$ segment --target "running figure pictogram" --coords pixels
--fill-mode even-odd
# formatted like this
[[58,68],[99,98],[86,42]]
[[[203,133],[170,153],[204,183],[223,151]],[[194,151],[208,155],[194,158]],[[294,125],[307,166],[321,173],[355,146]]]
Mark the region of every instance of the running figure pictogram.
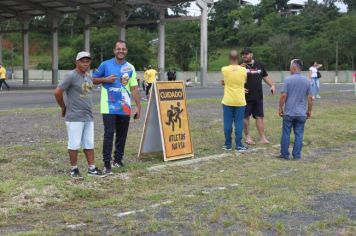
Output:
[[167,110],[167,112],[168,122],[164,122],[166,123],[166,125],[170,126],[171,124],[172,128],[173,133],[174,131],[175,122],[176,124],[179,120],[179,128],[181,128],[181,120],[180,115],[183,111],[184,110],[180,108],[180,102],[177,102],[177,106],[175,107],[172,105],[171,105],[169,110]]

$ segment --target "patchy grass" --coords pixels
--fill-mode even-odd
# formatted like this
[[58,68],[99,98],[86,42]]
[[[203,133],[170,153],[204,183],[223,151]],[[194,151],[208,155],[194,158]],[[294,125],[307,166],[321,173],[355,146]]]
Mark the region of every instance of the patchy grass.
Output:
[[[352,235],[356,230],[356,161],[354,149],[356,141],[355,100],[343,94],[323,94],[323,100],[316,101],[312,120],[308,120],[306,127],[302,161],[282,161],[274,158],[279,152],[278,144],[281,132],[281,120],[277,115],[277,97],[266,96],[266,132],[272,144],[266,145],[256,145],[253,152],[241,154],[233,152],[222,158],[191,164],[167,167],[158,171],[147,171],[148,167],[163,163],[162,156],[156,154],[144,159],[136,158],[144,119],[131,123],[126,149],[126,168],[116,171],[115,175],[102,179],[90,178],[85,175],[86,165],[83,153],[79,157],[79,166],[84,176],[84,181],[72,181],[68,175],[69,164],[66,148],[66,133],[63,120],[59,117],[58,109],[20,109],[1,112],[0,122],[7,125],[0,130],[5,135],[0,141],[0,234],[21,235],[87,234],[102,235],[134,234],[173,235],[257,235],[264,234],[291,235],[295,234]],[[196,99],[188,102],[195,153],[198,158],[222,152],[223,132],[220,99]],[[101,167],[102,120],[95,106],[96,158],[97,165]],[[257,138],[257,131],[252,123],[251,130],[253,137]]]

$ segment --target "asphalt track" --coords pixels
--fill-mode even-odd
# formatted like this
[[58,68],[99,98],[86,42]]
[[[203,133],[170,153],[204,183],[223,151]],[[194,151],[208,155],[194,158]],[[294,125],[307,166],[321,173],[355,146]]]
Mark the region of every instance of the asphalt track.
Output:
[[[19,108],[40,108],[52,107],[57,106],[54,98],[52,89],[43,89],[39,90],[33,89],[27,90],[20,90],[0,91],[0,110],[5,110]],[[188,100],[198,98],[221,98],[223,95],[223,88],[220,86],[216,86],[214,87],[203,88],[197,87],[187,88],[186,92]],[[323,93],[327,92],[344,93],[346,92],[350,94],[350,96],[354,96],[352,92],[356,87],[352,84],[321,84],[321,92]],[[95,90],[93,97],[93,104],[99,104],[100,96],[100,90]],[[270,94],[267,86],[264,85],[264,95]],[[281,89],[282,85],[278,83],[277,88],[277,95]],[[143,91],[140,91],[141,97],[143,97]]]

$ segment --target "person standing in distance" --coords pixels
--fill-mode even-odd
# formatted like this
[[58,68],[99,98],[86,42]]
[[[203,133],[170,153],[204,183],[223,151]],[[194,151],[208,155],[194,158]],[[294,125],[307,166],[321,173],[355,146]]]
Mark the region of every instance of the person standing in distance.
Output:
[[142,84],[142,88],[145,95],[146,90],[146,86],[147,74],[147,69],[148,68],[144,67],[143,72],[144,72]]
[[322,68],[322,64],[317,64],[319,63],[315,62],[314,63],[309,69],[309,76],[311,79],[312,85],[312,89],[313,99],[317,98],[321,98],[319,94],[320,82],[318,75],[318,70],[321,66]]
[[157,77],[158,73],[155,69],[153,69],[151,65],[148,66],[146,81],[147,84],[146,89],[146,98],[149,99],[150,91],[151,88],[153,83],[155,82]]
[[[82,179],[77,163],[78,155],[78,151],[82,145],[88,164],[88,175],[91,176],[106,177],[94,164],[94,125],[92,111],[92,93],[93,85],[92,78],[88,72],[91,62],[91,58],[89,52],[82,51],[77,54],[76,61],[76,68],[68,73],[63,80],[54,91],[54,95],[57,102],[61,109],[61,113],[62,117],[65,117],[68,137],[68,150],[71,166],[70,174],[73,179]],[[63,95],[66,92],[66,103],[64,102]]]
[[6,70],[4,66],[3,67],[2,63],[0,63],[0,89],[2,89],[2,84],[4,84],[7,88],[7,90],[10,90],[10,86],[6,83]]
[[[134,66],[125,60],[128,50],[127,45],[125,41],[120,40],[115,43],[113,51],[115,56],[111,59],[104,61],[95,72],[93,75],[94,84],[102,84],[101,89],[101,103],[100,108],[103,118],[104,130],[103,151],[104,173],[111,174],[111,167],[123,167],[124,165],[122,161],[123,159],[128,130],[130,121],[130,117],[132,113],[131,100],[131,95],[132,95],[136,104],[136,109],[134,113],[134,118],[139,119],[141,112],[141,106],[138,85],[136,78],[136,72]],[[115,149],[114,153],[113,162],[111,165],[114,134],[115,136]]]
[[281,94],[279,104],[279,114],[283,119],[283,124],[281,140],[281,145],[280,158],[289,159],[289,149],[291,128],[293,128],[295,139],[292,154],[294,160],[300,160],[303,142],[304,128],[306,120],[311,117],[312,107],[313,102],[310,81],[305,77],[301,75],[302,66],[302,61],[298,59],[292,59],[290,66],[291,75],[285,80]]
[[255,144],[253,140],[250,135],[249,128],[250,118],[251,114],[256,120],[256,125],[260,138],[260,143],[265,144],[270,143],[266,137],[264,127],[264,116],[263,97],[262,80],[269,86],[272,94],[276,93],[275,92],[275,87],[273,81],[268,78],[268,75],[263,65],[257,61],[254,60],[252,50],[249,48],[245,48],[240,52],[243,58],[243,62],[241,65],[246,68],[247,72],[247,82],[245,85],[245,89],[246,93],[245,95],[247,104],[245,111],[244,128],[246,143],[250,145]]
[[168,81],[172,81],[173,79],[173,71],[172,73],[171,69],[168,69],[167,75],[167,79]]
[[177,77],[177,74],[176,69],[173,69],[172,74],[172,80],[175,81],[176,81]]
[[225,142],[222,148],[227,151],[232,150],[232,140],[231,136],[233,127],[233,123],[235,127],[235,148],[238,152],[242,152],[248,149],[242,143],[242,137],[244,121],[245,107],[246,106],[245,93],[244,85],[245,85],[247,77],[247,73],[246,69],[238,64],[238,53],[236,50],[232,50],[229,55],[229,59],[230,65],[222,68],[221,71],[223,75],[224,80],[221,81],[221,83],[224,87],[224,94],[222,102],[223,109],[224,131],[225,138]]

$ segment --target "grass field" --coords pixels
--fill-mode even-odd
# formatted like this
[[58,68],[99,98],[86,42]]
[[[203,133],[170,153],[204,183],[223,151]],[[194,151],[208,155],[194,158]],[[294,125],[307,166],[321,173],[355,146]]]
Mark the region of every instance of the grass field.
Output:
[[[59,110],[54,108],[44,109],[23,109],[0,111],[1,134],[0,149],[0,235],[228,235],[354,235],[356,231],[356,147],[355,99],[352,93],[324,93],[321,100],[315,102],[313,116],[306,124],[302,161],[282,161],[275,158],[279,151],[279,142],[281,131],[281,120],[277,115],[277,96],[266,96],[266,132],[272,144],[251,146],[251,151],[243,154],[222,151],[223,137],[220,99],[196,99],[188,102],[193,140],[196,158],[203,161],[187,164],[183,161],[172,162],[179,165],[168,165],[164,168],[150,168],[162,164],[163,158],[159,155],[140,160],[136,158],[144,119],[131,124],[126,149],[125,168],[104,179],[86,177],[81,181],[73,181],[68,177],[69,163],[66,152],[66,134],[63,120],[59,116]],[[96,162],[101,168],[102,123],[98,108],[95,106]],[[84,175],[86,164],[81,153],[79,166]],[[252,134],[256,139],[256,129],[251,126]],[[213,158],[206,158],[211,155],[221,155]]]
[[220,71],[221,69],[221,67],[226,66],[224,65],[228,64],[228,55],[231,49],[225,48],[217,50],[217,54],[210,58],[209,59],[209,63],[208,67],[209,71]]

